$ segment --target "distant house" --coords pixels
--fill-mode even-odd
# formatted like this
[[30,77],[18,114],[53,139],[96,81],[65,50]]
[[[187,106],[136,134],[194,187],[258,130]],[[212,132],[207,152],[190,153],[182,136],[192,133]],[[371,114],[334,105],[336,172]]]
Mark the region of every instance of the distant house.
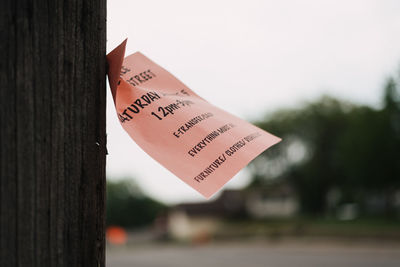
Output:
[[222,193],[220,197],[214,201],[202,203],[190,203],[178,205],[171,209],[168,218],[168,232],[174,239],[183,240],[194,240],[207,238],[215,233],[220,225],[222,219],[238,216],[245,213],[244,198],[244,192],[237,190],[227,190]]
[[247,191],[245,206],[246,204],[246,210],[250,217],[257,219],[274,218],[288,218],[294,216],[297,212],[299,208],[298,200],[295,192],[292,186],[286,183],[279,183]]
[[276,183],[271,185],[254,189],[240,190],[227,190],[223,191],[220,197],[212,202],[180,204],[172,208],[168,217],[168,232],[174,238],[180,240],[199,240],[206,239],[214,235],[222,225],[223,220],[228,220],[232,218],[245,217],[252,219],[279,218],[287,218],[296,215],[298,208],[298,203],[296,195],[292,187],[285,183]]

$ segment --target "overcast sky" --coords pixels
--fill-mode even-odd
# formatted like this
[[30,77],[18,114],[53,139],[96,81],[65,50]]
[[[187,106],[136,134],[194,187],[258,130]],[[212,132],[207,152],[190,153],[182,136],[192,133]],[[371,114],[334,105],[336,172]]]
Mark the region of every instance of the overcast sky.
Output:
[[[258,1],[254,0],[238,1],[229,0],[219,1],[164,1],[136,1],[108,0],[107,21],[107,53],[128,37],[126,56],[138,50],[172,73],[193,90],[210,102],[238,116],[248,120],[260,118],[265,114],[283,107],[292,107],[326,94],[364,104],[379,105],[382,86],[388,76],[393,74],[400,68],[400,0],[314,0]],[[169,203],[204,200],[200,195],[151,158],[136,145],[123,130],[117,119],[110,92],[108,92],[107,119],[108,148],[107,167],[108,178],[133,177],[144,192],[159,200]],[[227,188],[244,186],[248,181],[248,176],[244,170],[228,183]]]

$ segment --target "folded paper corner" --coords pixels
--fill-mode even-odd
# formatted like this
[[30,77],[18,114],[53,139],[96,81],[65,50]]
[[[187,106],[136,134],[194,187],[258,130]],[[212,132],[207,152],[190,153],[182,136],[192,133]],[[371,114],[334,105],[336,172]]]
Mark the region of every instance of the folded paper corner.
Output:
[[123,42],[108,54],[107,54],[106,58],[108,65],[108,73],[107,73],[111,90],[114,101],[115,103],[116,95],[116,91],[120,74],[121,69],[124,58],[127,41],[127,37]]

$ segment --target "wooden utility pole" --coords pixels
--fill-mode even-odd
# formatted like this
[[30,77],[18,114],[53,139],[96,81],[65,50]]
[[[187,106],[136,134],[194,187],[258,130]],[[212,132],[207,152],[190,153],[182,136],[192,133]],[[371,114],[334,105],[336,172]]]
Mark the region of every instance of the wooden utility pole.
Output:
[[77,267],[104,266],[105,166],[106,145],[105,128],[105,92],[106,0],[53,0],[49,1],[11,0],[0,0],[0,197],[0,266],[32,266],[36,267],[59,266]]

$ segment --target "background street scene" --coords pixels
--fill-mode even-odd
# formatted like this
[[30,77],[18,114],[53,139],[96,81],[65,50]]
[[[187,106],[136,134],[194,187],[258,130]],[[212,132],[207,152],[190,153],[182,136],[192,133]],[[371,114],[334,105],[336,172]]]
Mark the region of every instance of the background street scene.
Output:
[[189,266],[194,267],[212,266],[247,267],[283,267],[287,266],[306,267],[314,266],[335,267],[339,266],[346,267],[396,267],[400,265],[400,246],[392,244],[364,243],[361,244],[333,242],[310,242],[288,241],[273,243],[258,242],[228,243],[206,246],[172,246],[146,247],[131,249],[110,250],[107,256],[107,266],[114,267],[128,267],[132,266],[153,267],[185,267]]
[[283,267],[288,266],[350,266],[400,266],[400,34],[399,1],[389,0],[316,1],[254,1],[204,1],[200,3],[176,1],[151,1],[128,4],[122,1],[108,1],[108,52],[128,37],[126,56],[138,50],[172,73],[201,97],[283,139],[280,143],[260,155],[208,201],[144,153],[121,128],[109,93],[107,125],[108,150],[107,167],[107,266],[181,267],[226,266],[232,267],[255,266]]

